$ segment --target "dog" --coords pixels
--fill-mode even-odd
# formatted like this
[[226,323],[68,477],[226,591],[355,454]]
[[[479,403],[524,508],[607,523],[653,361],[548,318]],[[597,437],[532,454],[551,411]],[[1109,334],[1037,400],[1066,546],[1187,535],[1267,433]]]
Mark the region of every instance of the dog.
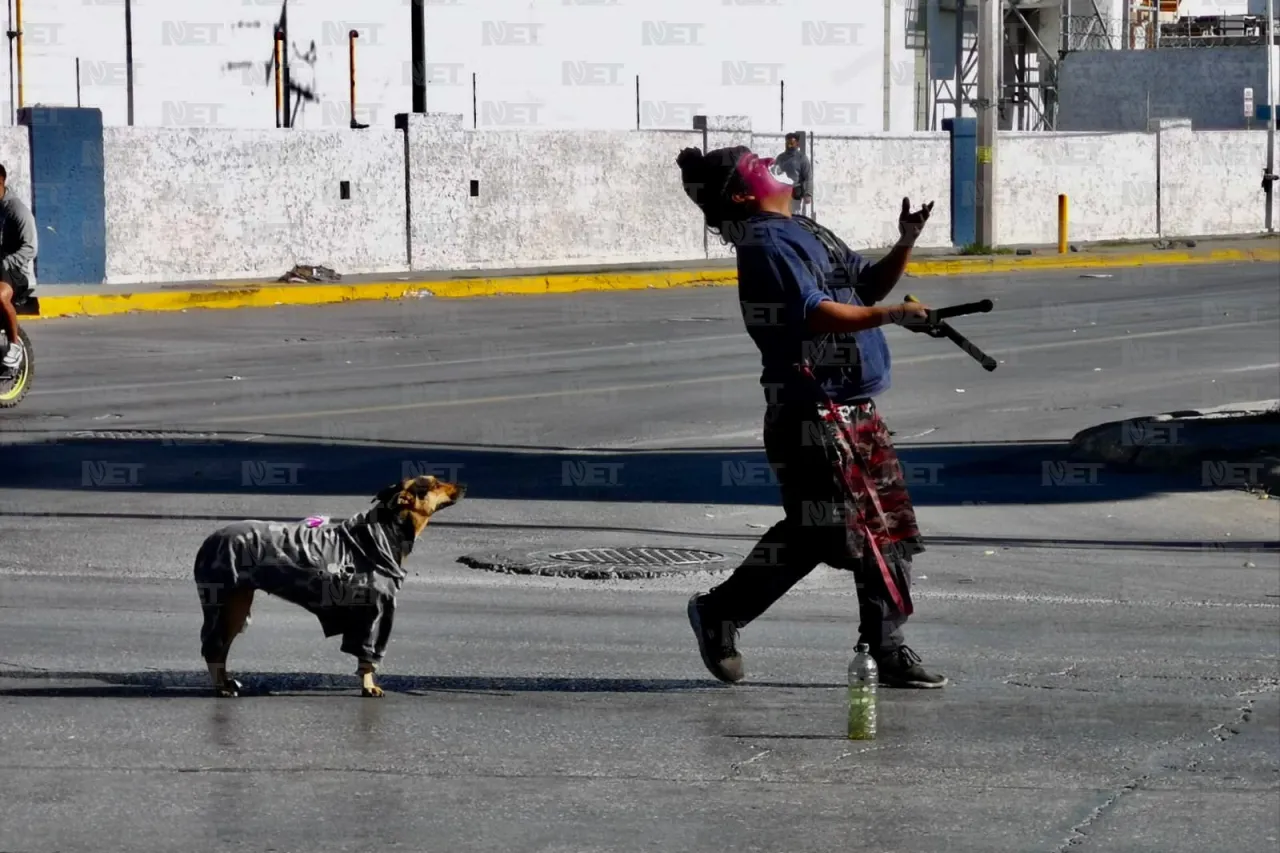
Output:
[[263,591],[304,608],[318,616],[325,638],[342,634],[341,651],[357,658],[362,697],[381,698],[385,692],[375,684],[374,674],[383,660],[390,636],[397,595],[405,577],[404,562],[433,514],[462,500],[467,486],[424,475],[405,479],[381,490],[372,498],[373,508],[342,522],[312,526],[305,522],[286,524],[248,520],[227,525],[208,535],[197,552],[193,572],[202,607],[201,652],[207,664],[216,697],[237,697],[243,685],[228,675],[226,663],[231,642],[247,627],[255,591]]

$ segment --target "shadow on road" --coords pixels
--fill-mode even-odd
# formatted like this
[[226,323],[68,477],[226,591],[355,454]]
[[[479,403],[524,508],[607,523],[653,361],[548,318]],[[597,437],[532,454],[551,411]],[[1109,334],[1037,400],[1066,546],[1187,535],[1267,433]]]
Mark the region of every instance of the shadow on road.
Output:
[[[1280,551],[1280,540],[1145,540],[936,535],[926,534],[927,543],[932,546],[988,548],[994,547],[1075,550],[1167,551],[1172,552],[1205,551],[1249,553]],[[580,524],[498,523],[433,520],[431,527],[462,530],[567,532],[574,533],[622,533],[747,542],[756,542],[763,530],[753,529],[740,534],[691,529]],[[243,520],[243,515],[191,513],[140,513],[92,511],[0,511],[0,518],[57,518],[104,519],[138,521],[169,521],[226,523]],[[269,514],[254,514],[255,519],[289,524],[299,522],[299,516],[273,516]]]
[[[0,696],[71,698],[184,698],[210,694],[209,675],[204,671],[159,671],[125,672],[0,670],[0,681],[17,680],[49,682],[50,686],[0,687]],[[378,684],[389,692],[409,694],[446,692],[509,695],[532,692],[565,693],[664,693],[728,688],[712,679],[620,679],[549,677],[545,678],[387,675],[378,677]],[[245,696],[305,692],[317,693],[340,692],[359,696],[357,677],[318,673],[234,672],[232,676],[242,683]],[[838,689],[845,685],[834,683],[753,682],[752,687],[791,689]],[[92,681],[90,685],[66,686],[58,682]]]
[[[156,436],[121,433],[111,436],[70,436],[47,442],[14,444],[3,449],[0,488],[166,494],[284,494],[330,496],[369,495],[407,475],[428,474],[468,483],[468,497],[495,500],[638,502],[690,504],[779,505],[776,482],[760,447],[696,448],[592,451],[572,449],[401,443],[331,443],[318,438],[228,434],[208,439],[172,433]],[[1152,474],[1069,460],[1066,443],[909,444],[899,448],[908,485],[917,506],[1005,504],[1069,504],[1136,499],[1163,492],[1204,490],[1199,477]]]

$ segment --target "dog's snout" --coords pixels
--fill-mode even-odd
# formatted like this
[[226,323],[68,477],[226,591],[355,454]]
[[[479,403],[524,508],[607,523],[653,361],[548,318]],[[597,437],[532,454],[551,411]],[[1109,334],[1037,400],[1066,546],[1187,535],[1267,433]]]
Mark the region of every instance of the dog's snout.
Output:
[[465,496],[468,487],[464,484],[458,484],[455,489],[455,497],[459,499]]

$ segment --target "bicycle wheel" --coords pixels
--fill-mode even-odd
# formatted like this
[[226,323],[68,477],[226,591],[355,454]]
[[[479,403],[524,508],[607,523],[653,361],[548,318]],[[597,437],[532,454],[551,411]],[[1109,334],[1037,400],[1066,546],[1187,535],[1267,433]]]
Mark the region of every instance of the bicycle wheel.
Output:
[[20,328],[19,333],[20,340],[25,350],[25,356],[23,366],[16,375],[0,377],[0,408],[13,408],[19,404],[31,387],[34,374],[34,352],[25,329]]

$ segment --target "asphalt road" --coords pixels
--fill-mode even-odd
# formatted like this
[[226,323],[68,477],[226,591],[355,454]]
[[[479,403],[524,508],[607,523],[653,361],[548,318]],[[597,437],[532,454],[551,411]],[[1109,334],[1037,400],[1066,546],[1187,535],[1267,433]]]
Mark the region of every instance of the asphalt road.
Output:
[[[298,850],[627,851],[683,849],[941,851],[1207,851],[1274,848],[1280,838],[1280,521],[1276,502],[1190,480],[1069,464],[1061,443],[1082,427],[1128,415],[1280,397],[1280,293],[1274,264],[1116,271],[1102,280],[1069,273],[911,280],[902,287],[934,306],[991,297],[997,310],[953,322],[1002,364],[991,374],[949,343],[890,329],[895,385],[879,402],[896,435],[930,548],[919,560],[909,643],[953,682],[945,691],[883,695],[880,738],[869,745],[843,740],[843,681],[856,629],[856,600],[849,578],[822,566],[741,636],[748,681],[723,688],[702,669],[683,611],[688,594],[715,581],[713,574],[612,582],[500,575],[459,565],[459,555],[497,549],[662,545],[743,554],[779,513],[759,445],[758,363],[729,289],[200,312],[32,323],[38,382],[23,407],[0,420],[0,851]],[[412,557],[379,702],[358,699],[352,665],[305,611],[262,599],[230,662],[255,695],[227,701],[206,697],[191,560],[202,537],[225,519],[349,515],[407,470],[462,478],[469,498],[438,516]]]

